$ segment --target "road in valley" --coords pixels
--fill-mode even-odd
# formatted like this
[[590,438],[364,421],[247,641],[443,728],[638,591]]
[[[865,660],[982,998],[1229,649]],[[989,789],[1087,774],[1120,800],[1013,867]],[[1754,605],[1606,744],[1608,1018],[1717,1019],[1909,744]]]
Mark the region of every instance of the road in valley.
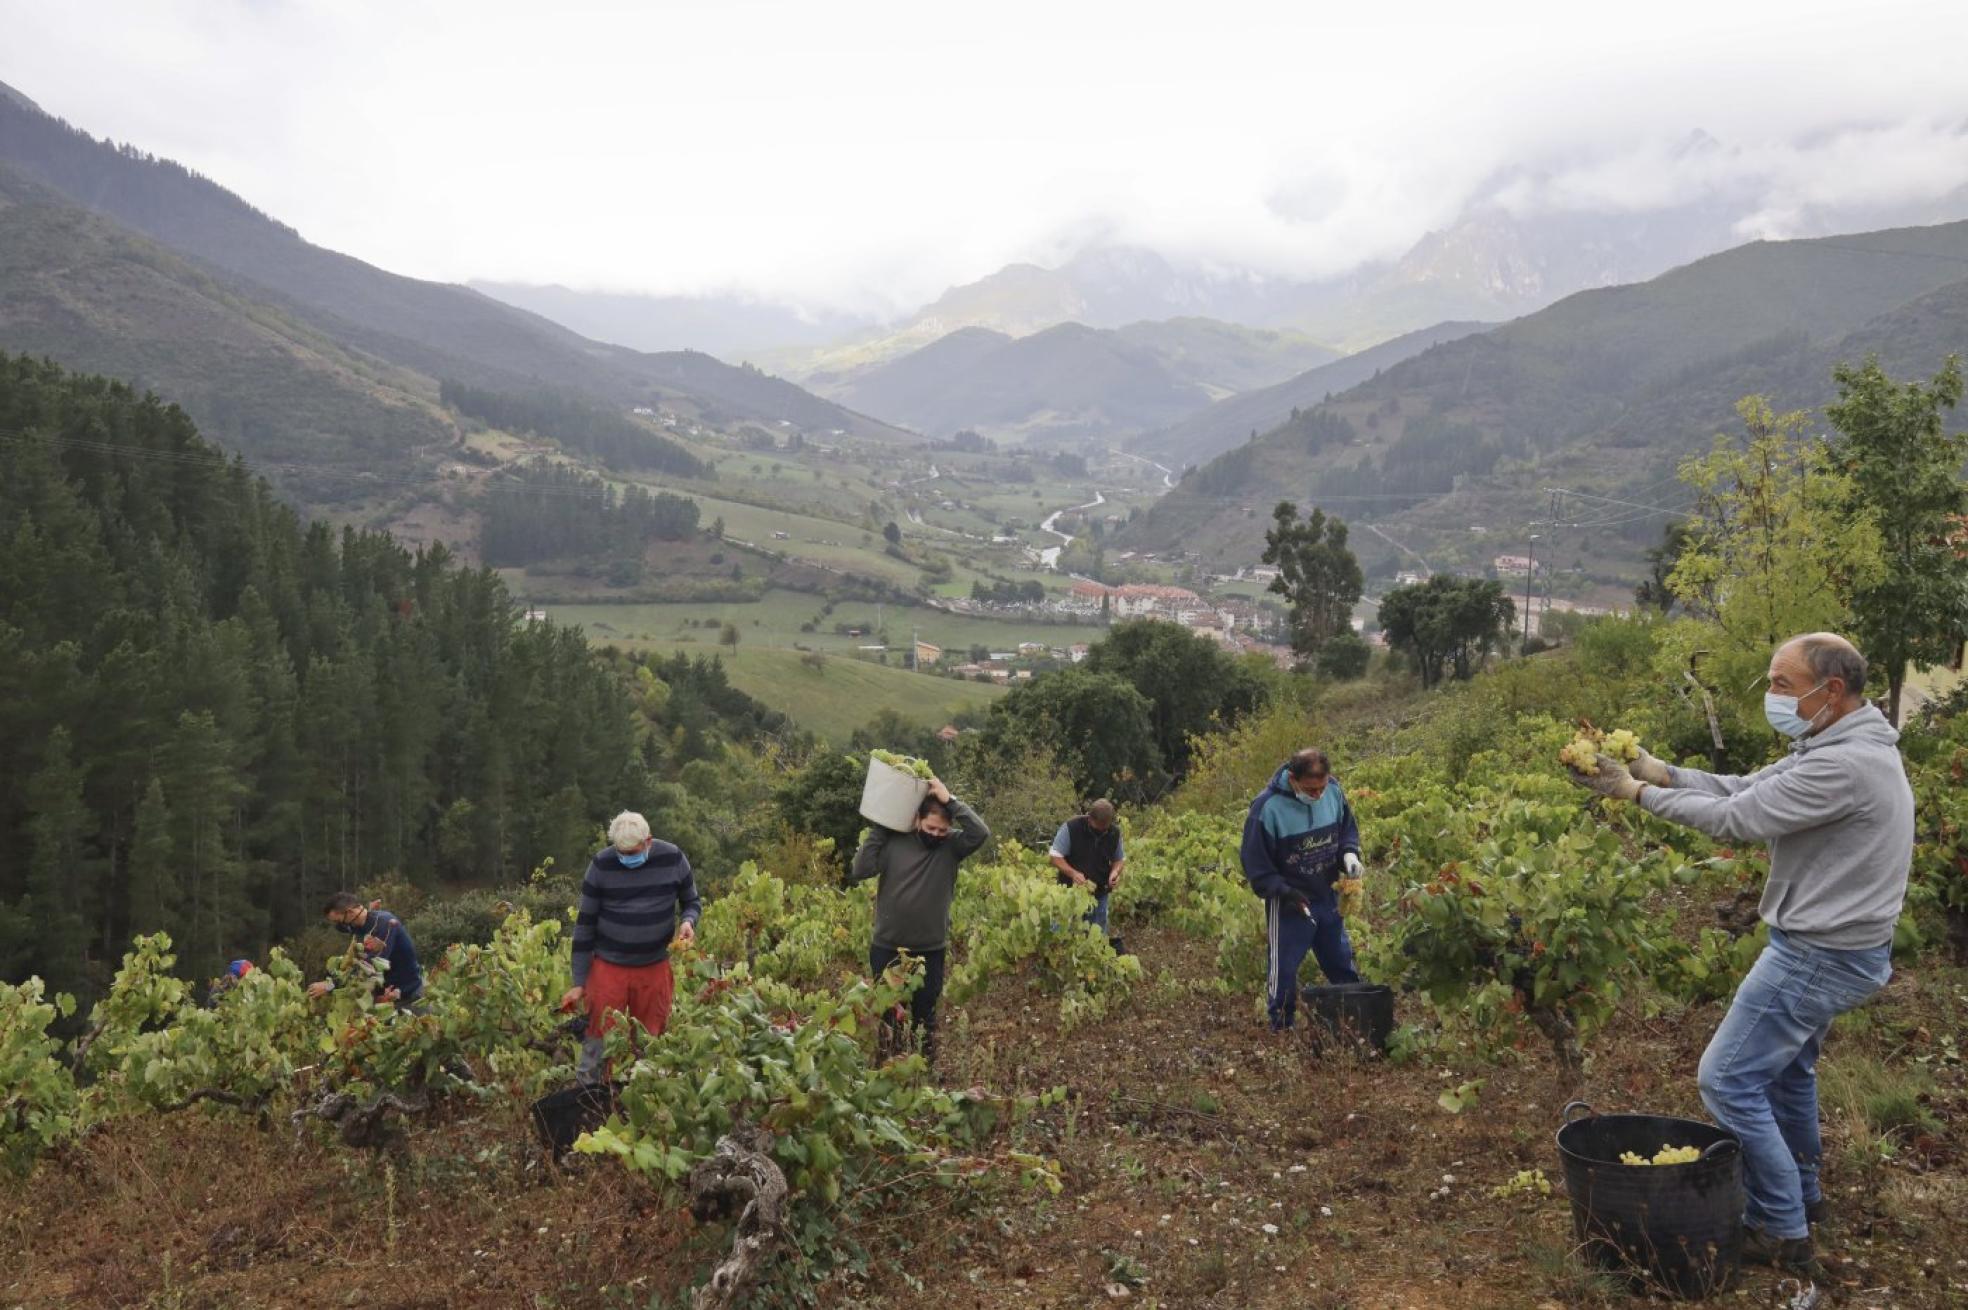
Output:
[[1041,562],[1046,568],[1056,570],[1058,559],[1064,548],[1074,540],[1074,536],[1060,531],[1054,526],[1063,513],[1094,508],[1105,503],[1104,493],[1096,489],[1096,499],[1088,503],[1056,510],[1044,520],[1040,526],[1041,531],[1060,538],[1060,545],[1043,549],[1040,553]]

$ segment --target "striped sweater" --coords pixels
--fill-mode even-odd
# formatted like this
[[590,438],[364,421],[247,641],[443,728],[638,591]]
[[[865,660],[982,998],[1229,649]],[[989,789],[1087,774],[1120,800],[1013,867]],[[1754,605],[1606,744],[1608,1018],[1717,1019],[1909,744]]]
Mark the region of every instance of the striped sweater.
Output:
[[665,959],[679,920],[695,924],[702,908],[690,864],[678,847],[659,840],[654,842],[642,866],[626,868],[612,845],[595,854],[584,876],[572,942],[572,972],[574,984],[585,988],[592,959],[595,955],[612,964],[628,967],[652,965]]

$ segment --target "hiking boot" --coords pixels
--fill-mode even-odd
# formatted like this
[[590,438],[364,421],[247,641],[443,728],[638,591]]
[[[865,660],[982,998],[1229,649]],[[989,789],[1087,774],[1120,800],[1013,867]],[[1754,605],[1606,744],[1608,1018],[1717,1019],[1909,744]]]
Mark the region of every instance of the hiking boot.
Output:
[[1804,1207],[1807,1221],[1810,1225],[1816,1226],[1823,1222],[1827,1213],[1827,1206],[1824,1196],[1806,1202]]
[[1824,1271],[1816,1256],[1813,1241],[1809,1236],[1788,1239],[1776,1238],[1755,1227],[1746,1227],[1742,1250],[1743,1262],[1770,1266],[1779,1270],[1812,1279],[1824,1277]]

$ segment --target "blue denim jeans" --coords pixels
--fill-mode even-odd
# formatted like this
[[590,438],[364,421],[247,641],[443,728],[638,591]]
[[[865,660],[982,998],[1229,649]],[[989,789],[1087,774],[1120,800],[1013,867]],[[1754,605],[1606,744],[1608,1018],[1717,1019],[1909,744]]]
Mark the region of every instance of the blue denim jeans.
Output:
[[1084,921],[1096,926],[1104,933],[1108,929],[1110,892],[1096,891],[1094,904],[1084,917]]
[[1874,996],[1891,978],[1890,945],[1861,950],[1829,950],[1799,943],[1772,927],[1769,942],[1740,985],[1728,1011],[1699,1062],[1699,1088],[1704,1103],[1717,1122],[1739,1135],[1744,1146],[1745,1223],[1779,1239],[1808,1236],[1804,1205],[1819,1198],[1820,1131],[1815,1065],[1833,1018]]

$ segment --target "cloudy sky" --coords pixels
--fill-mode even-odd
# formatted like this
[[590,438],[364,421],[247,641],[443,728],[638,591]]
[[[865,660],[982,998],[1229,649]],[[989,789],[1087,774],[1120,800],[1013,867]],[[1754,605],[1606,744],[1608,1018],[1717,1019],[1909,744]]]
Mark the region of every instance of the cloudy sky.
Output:
[[[685,293],[731,292],[866,312],[900,309],[1018,258],[1053,262],[1092,242],[1124,242],[1265,273],[1316,276],[1396,253],[1482,196],[1519,210],[1648,210],[1725,189],[1742,208],[1745,237],[1805,230],[1814,210],[1920,202],[1968,183],[1968,7],[1926,3],[1733,0],[1617,6],[1529,3],[1192,3],[696,0],[692,3],[468,0],[0,0],[0,78],[73,123],[193,165],[319,242],[408,274]],[[1728,147],[1691,160],[1675,148],[1699,127]]]

